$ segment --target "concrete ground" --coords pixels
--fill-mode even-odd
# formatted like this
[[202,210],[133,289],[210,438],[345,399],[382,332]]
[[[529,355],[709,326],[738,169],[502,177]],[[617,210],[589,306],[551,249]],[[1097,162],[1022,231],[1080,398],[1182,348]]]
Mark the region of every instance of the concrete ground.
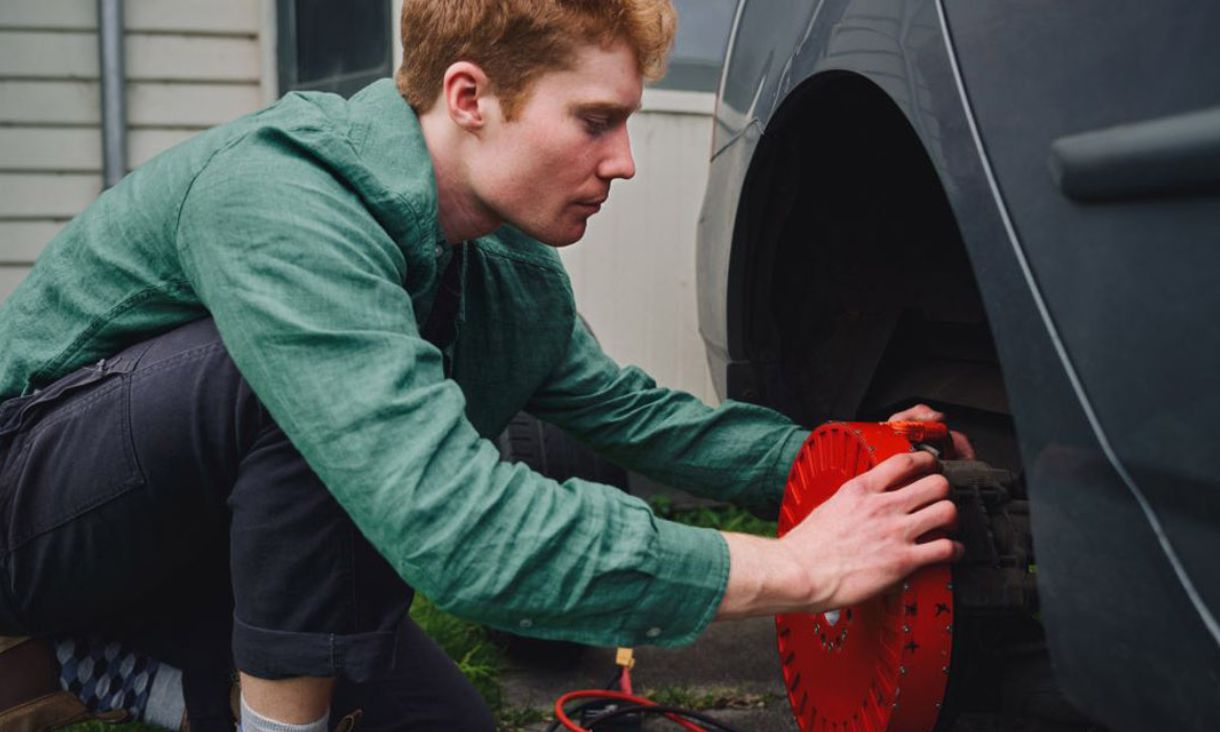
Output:
[[[745,732],[797,732],[784,689],[775,643],[775,625],[771,618],[756,618],[751,620],[714,623],[704,635],[692,645],[677,649],[642,647],[636,650],[636,665],[631,675],[636,691],[682,689],[692,695],[711,694],[725,699],[729,708],[708,710],[704,712]],[[588,649],[575,668],[560,671],[514,666],[502,678],[505,703],[512,706],[550,710],[558,697],[567,691],[603,687],[616,671],[613,649]],[[645,730],[681,730],[678,726],[666,721],[654,721],[645,726]],[[539,723],[522,728],[530,732],[542,732],[549,724]]]

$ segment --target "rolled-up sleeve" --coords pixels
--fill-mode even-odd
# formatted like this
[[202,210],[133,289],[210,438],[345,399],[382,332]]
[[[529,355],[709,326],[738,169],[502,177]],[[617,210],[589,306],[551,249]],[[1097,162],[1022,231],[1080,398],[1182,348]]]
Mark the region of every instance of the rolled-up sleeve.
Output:
[[410,273],[406,255],[370,214],[354,191],[306,159],[264,152],[271,146],[252,141],[226,149],[199,175],[182,207],[177,234],[183,271],[212,316],[235,363],[275,420],[362,532],[405,580],[447,610],[479,622],[523,633],[595,644],[677,644],[691,641],[712,618],[727,580],[728,551],[719,533],[659,521],[642,502],[610,487],[573,480],[560,485],[519,465],[501,463],[497,450],[468,423],[462,390],[443,376],[441,353],[420,336],[411,299],[403,284]]

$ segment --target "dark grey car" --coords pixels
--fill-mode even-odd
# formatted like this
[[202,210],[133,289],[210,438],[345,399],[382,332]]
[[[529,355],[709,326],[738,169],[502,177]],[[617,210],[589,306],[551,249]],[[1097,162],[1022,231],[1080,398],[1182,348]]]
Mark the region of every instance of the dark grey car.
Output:
[[828,418],[878,419],[917,400],[937,405],[974,438],[982,458],[1020,474],[1032,515],[1038,607],[1027,614],[1043,627],[1059,686],[1085,715],[1115,730],[1220,729],[1220,177],[1220,4],[1211,0],[742,0],[738,7],[719,93],[710,177],[700,223],[698,263],[700,326],[720,395],[771,405],[810,425]]

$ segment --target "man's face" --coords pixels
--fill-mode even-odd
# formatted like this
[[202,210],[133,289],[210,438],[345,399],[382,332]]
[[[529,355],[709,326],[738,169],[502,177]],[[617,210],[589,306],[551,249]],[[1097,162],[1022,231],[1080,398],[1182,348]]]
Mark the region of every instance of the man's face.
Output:
[[563,246],[576,242],[584,235],[587,219],[599,210],[608,195],[612,180],[632,178],[635,171],[626,125],[627,117],[639,107],[642,91],[642,78],[630,48],[620,43],[606,49],[592,44],[578,50],[572,69],[545,73],[534,84],[515,119],[505,122],[498,100],[492,97],[475,167],[468,172],[478,198],[496,216],[548,245]]

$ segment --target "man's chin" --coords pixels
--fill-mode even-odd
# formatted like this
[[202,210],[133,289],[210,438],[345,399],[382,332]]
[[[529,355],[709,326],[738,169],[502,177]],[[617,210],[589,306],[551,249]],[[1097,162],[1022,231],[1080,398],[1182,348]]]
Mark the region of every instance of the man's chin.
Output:
[[588,225],[583,221],[576,225],[563,230],[553,229],[534,231],[521,227],[523,232],[542,243],[555,248],[563,248],[576,243],[582,239]]

